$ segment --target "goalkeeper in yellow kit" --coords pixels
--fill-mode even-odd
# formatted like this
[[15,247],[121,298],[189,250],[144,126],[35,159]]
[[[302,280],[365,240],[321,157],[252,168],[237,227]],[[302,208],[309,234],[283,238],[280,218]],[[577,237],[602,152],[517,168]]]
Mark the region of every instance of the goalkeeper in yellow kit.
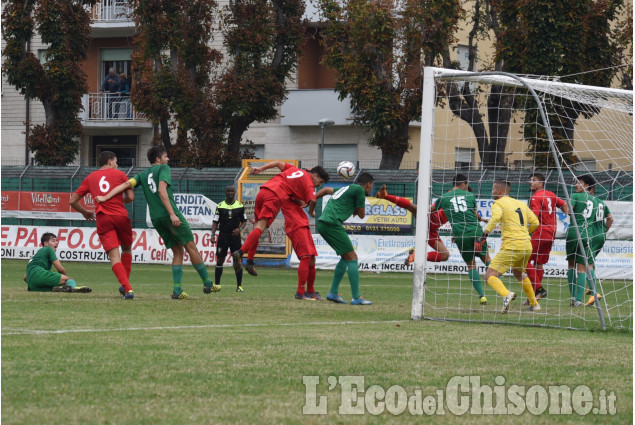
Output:
[[521,284],[530,304],[529,311],[538,311],[540,308],[530,281],[525,272],[527,264],[532,252],[532,247],[530,234],[539,227],[540,223],[536,216],[525,203],[509,197],[511,185],[505,181],[496,181],[493,186],[492,194],[495,201],[492,206],[492,216],[483,234],[475,244],[475,251],[479,252],[489,233],[499,224],[502,232],[502,245],[500,250],[489,265],[486,274],[486,281],[500,296],[504,297],[503,302],[502,314],[506,314],[512,301],[516,298],[516,294],[507,289],[499,277],[511,268],[513,274]]

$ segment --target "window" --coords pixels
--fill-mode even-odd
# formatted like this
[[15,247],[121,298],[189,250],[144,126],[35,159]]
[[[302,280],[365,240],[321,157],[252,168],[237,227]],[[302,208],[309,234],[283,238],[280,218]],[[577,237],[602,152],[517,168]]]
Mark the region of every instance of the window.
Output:
[[345,160],[350,161],[356,164],[358,159],[357,151],[358,153],[357,144],[326,144],[324,147],[324,162],[323,167],[328,168],[336,168],[339,163]]
[[[251,148],[252,151],[255,159],[265,159],[265,145],[261,144],[260,145],[254,144]],[[240,150],[243,155],[247,150],[247,146],[245,145],[241,145],[241,146]]]
[[596,160],[592,158],[589,158],[585,159],[581,158],[579,163],[576,163],[574,166],[575,171],[579,171],[583,172],[588,171],[596,171]]
[[132,48],[110,48],[108,49],[101,49],[100,54],[100,76],[99,83],[101,84],[102,80],[108,73],[111,67],[115,69],[116,74],[125,73],[129,78],[132,65]]
[[467,170],[471,169],[475,163],[475,150],[472,148],[455,148],[455,169]]
[[[457,45],[457,60],[460,66],[460,69],[464,70],[468,70],[469,64],[469,45]],[[475,71],[478,57],[475,51],[474,66]]]

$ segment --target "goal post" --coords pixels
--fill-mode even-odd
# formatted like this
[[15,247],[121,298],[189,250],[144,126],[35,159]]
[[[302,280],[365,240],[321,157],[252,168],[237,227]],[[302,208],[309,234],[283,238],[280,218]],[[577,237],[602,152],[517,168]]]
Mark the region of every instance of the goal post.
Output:
[[[582,329],[632,328],[632,229],[633,165],[632,91],[564,83],[555,78],[519,76],[500,72],[472,72],[426,67],[424,71],[420,150],[417,225],[411,318],[503,323]],[[528,179],[536,171],[545,177],[544,188],[554,193],[572,208],[571,196],[577,189],[576,183],[581,175],[590,175],[597,183],[589,200],[601,205],[594,217],[585,217],[579,225],[574,214],[558,213],[558,228],[548,262],[533,269],[532,284],[543,280],[551,290],[541,304],[541,311],[525,311],[530,292],[508,272],[499,278],[506,287],[521,295],[506,314],[502,314],[502,300],[485,281],[486,264],[476,260],[477,267],[468,261],[456,244],[451,223],[438,228],[439,240],[451,254],[446,264],[428,262],[429,205],[452,187],[452,178],[459,173],[468,177],[477,201],[478,213],[487,218],[491,212],[493,182],[504,180],[511,184],[510,197],[528,203],[533,193]],[[603,298],[587,307],[577,305],[573,299],[580,282],[585,282],[585,291]],[[491,259],[501,250],[500,231],[494,230],[488,241]],[[476,267],[488,302],[485,306],[475,302],[479,286],[472,269]],[[599,224],[611,226],[606,218],[598,218],[604,209],[610,213],[613,227],[604,233],[594,230]],[[571,242],[577,242],[579,252],[589,254],[573,257]],[[583,258],[583,265],[571,264],[566,259]],[[532,259],[532,266],[545,262]]]

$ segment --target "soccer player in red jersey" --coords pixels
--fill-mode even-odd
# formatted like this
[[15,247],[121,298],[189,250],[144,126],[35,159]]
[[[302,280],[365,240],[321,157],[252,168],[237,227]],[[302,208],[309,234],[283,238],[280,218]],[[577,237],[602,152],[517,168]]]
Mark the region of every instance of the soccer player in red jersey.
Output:
[[315,187],[329,181],[328,173],[319,165],[308,171],[302,170],[290,164],[279,161],[272,161],[260,167],[252,167],[251,174],[256,175],[268,169],[277,167],[281,172],[262,185],[256,197],[254,213],[256,221],[255,227],[248,236],[240,249],[232,253],[233,265],[236,271],[240,270],[243,256],[247,252],[247,264],[245,268],[250,275],[257,276],[253,261],[262,233],[270,226],[277,216],[284,202],[297,199],[304,204],[308,204],[311,211],[313,210],[316,202]]
[[533,173],[530,177],[529,183],[533,194],[530,201],[529,206],[531,210],[539,219],[540,225],[536,231],[531,235],[532,253],[527,266],[526,272],[534,288],[535,294],[538,300],[547,296],[547,291],[543,288],[541,283],[543,278],[543,265],[547,263],[555,237],[557,228],[556,215],[555,209],[558,208],[567,215],[568,209],[566,202],[558,197],[552,192],[544,189],[545,177],[539,173]]
[[285,233],[290,240],[294,250],[300,261],[298,269],[298,288],[294,298],[305,300],[324,300],[316,290],[314,286],[316,277],[315,259],[317,252],[313,240],[307,215],[303,209],[303,203],[291,199],[282,203],[282,211],[285,221]]
[[[98,196],[106,195],[112,189],[120,184],[128,181],[126,174],[117,168],[117,157],[112,151],[102,151],[98,159],[99,170],[94,171],[84,179],[79,187],[71,197],[70,202],[71,207],[82,214],[87,220],[92,221],[96,219],[98,234],[102,245],[110,259],[113,271],[121,286],[119,290],[126,299],[134,299],[134,293],[129,281],[131,271],[132,257],[131,246],[133,241],[131,223],[124,204],[134,201],[134,193],[131,188],[125,191],[125,199],[122,193],[105,202],[97,204],[95,214],[91,213],[78,203],[86,194],[90,193],[94,199]],[[118,252],[120,245],[122,253]]]

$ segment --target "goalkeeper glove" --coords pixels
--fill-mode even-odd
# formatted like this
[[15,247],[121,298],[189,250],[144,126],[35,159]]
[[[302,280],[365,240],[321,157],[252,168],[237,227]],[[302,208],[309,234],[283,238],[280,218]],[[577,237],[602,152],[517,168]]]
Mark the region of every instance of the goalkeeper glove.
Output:
[[483,235],[477,239],[474,245],[474,251],[477,253],[481,252],[484,243],[486,243],[487,235]]

